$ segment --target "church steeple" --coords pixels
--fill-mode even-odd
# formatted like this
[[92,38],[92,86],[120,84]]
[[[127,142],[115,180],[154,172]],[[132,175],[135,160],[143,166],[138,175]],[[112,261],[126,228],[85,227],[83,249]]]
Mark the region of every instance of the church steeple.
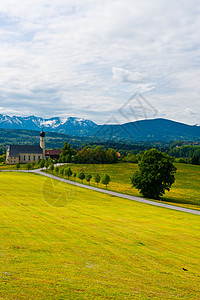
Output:
[[45,159],[45,132],[43,131],[43,127],[42,130],[40,133],[40,147],[42,148],[43,152],[43,159]]
[[43,131],[43,127],[42,130],[40,133],[40,137],[45,137],[45,132]]

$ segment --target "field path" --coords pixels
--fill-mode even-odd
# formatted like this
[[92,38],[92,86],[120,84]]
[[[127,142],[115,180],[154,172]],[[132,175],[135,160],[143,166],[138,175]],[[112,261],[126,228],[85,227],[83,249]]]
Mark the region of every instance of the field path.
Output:
[[200,211],[176,206],[153,201],[145,199],[145,198],[133,196],[125,194],[118,193],[113,191],[107,190],[102,189],[91,186],[86,185],[76,182],[70,181],[66,179],[62,178],[43,172],[39,169],[37,170],[30,171],[36,173],[37,173],[44,176],[57,180],[76,186],[89,189],[95,191],[111,195],[138,202],[156,206],[160,207],[174,210],[184,212],[193,214],[200,215]]

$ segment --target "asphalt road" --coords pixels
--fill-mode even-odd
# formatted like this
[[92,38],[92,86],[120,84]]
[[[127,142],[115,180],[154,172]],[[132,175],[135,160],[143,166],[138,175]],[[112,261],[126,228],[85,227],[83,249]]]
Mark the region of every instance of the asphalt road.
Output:
[[145,199],[146,198],[137,197],[129,195],[119,193],[108,190],[106,190],[98,188],[91,186],[85,185],[77,182],[73,182],[63,178],[57,177],[53,175],[43,172],[40,169],[31,171],[47,177],[57,180],[76,186],[88,189],[99,192],[111,195],[122,198],[143,203],[160,207],[170,209],[187,213],[195,214],[196,215],[200,215],[200,211],[176,206],[167,204],[161,202],[157,202]]

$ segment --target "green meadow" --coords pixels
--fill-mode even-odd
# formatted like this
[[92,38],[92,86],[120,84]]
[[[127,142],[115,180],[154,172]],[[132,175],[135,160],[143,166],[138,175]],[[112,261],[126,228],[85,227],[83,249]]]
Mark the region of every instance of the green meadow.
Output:
[[[17,170],[16,165],[10,165],[4,164],[0,164],[0,171],[3,170]],[[20,166],[19,170],[26,170],[27,168],[26,169],[26,164],[20,164]],[[32,166],[32,169],[35,169],[39,168],[36,164],[33,168]]]
[[[156,207],[76,187],[35,174],[6,172],[0,174],[0,265],[0,299],[130,299],[200,299],[199,289],[200,277],[199,273],[200,263],[199,216]],[[114,173],[119,172],[122,166],[118,165],[111,175],[114,180]],[[137,166],[131,165],[132,171]],[[180,171],[180,177],[184,176]]]
[[[177,167],[176,180],[172,187],[170,192],[165,191],[167,192],[162,199],[163,202],[184,207],[195,209],[200,209],[200,166],[191,165],[187,164],[181,164],[177,163],[176,166]],[[111,181],[108,187],[111,190],[119,192],[136,196],[141,196],[141,194],[135,189],[131,187],[131,183],[130,179],[132,175],[138,168],[138,164],[124,163],[116,163],[118,164],[93,165],[89,165],[81,164],[83,165],[71,164],[65,165],[65,169],[70,166],[73,172],[79,173],[81,171],[94,175],[97,171],[102,177],[106,172],[111,176]],[[96,184],[92,178],[90,185],[96,186]],[[105,188],[105,186],[100,183],[99,186],[101,188]],[[75,181],[81,182],[77,177]],[[69,180],[74,180],[72,176]],[[87,182],[84,180],[84,185]]]

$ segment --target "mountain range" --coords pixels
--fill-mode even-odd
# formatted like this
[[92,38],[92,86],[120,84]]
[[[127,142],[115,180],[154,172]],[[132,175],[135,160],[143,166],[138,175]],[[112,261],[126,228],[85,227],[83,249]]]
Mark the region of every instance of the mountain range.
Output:
[[155,119],[144,120],[126,123],[121,125],[118,124],[114,125],[98,125],[90,120],[74,117],[69,117],[64,119],[58,117],[46,119],[34,116],[22,117],[4,115],[0,114],[0,128],[7,129],[22,129],[35,130],[40,131],[42,127],[44,131],[62,133],[77,136],[91,137],[96,139],[113,140],[144,141],[168,141],[180,139],[181,140],[196,140],[200,139],[200,126],[196,125],[189,125],[161,118]]
[[0,114],[0,128],[9,129],[20,129],[37,130],[41,130],[43,127],[43,130],[53,132],[57,132],[70,134],[77,135],[81,135],[88,130],[97,126],[93,121],[87,120],[79,118],[72,117],[66,118],[65,119],[57,117],[46,119],[39,117],[32,116],[24,117],[12,116],[4,115]]

